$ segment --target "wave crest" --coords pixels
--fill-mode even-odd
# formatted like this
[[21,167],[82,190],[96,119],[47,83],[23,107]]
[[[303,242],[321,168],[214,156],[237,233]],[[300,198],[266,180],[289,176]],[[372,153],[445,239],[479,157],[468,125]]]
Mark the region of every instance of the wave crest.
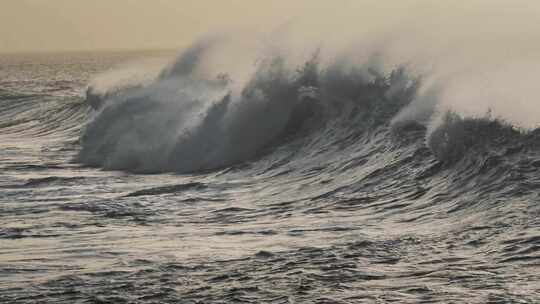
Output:
[[538,146],[537,134],[538,130],[529,131],[518,128],[511,124],[500,119],[493,119],[489,113],[483,117],[463,117],[453,112],[446,112],[443,116],[441,122],[427,137],[427,143],[434,155],[441,161],[447,163],[453,163],[461,159],[472,150],[481,153],[488,151],[503,154],[507,154],[516,149],[521,150],[521,147],[526,146],[530,148]]
[[189,172],[219,168],[251,159],[266,149],[312,133],[325,125],[328,121],[337,119],[351,121],[348,127],[357,128],[361,126],[387,124],[395,114],[413,99],[418,82],[407,75],[404,68],[399,68],[387,75],[368,65],[351,65],[339,60],[322,68],[318,51],[303,64],[297,67],[288,63],[286,57],[281,55],[270,56],[257,62],[256,68],[249,79],[241,83],[221,71],[214,77],[205,77],[196,71],[213,43],[199,43],[182,54],[170,68],[164,70],[154,82],[143,86],[129,87],[108,95],[104,94],[103,105],[83,133],[78,161],[92,166],[141,172],[162,172],[166,171]]

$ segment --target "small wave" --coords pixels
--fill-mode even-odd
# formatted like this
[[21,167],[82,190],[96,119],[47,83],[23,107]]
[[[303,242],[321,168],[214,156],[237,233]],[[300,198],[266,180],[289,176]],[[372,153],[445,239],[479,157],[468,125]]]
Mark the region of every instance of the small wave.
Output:
[[494,119],[489,116],[473,118],[464,118],[455,113],[449,112],[443,116],[441,124],[432,132],[428,136],[428,145],[439,160],[446,163],[452,163],[461,159],[468,151],[473,150],[495,151],[504,150],[500,153],[506,154],[519,147],[527,146],[529,150],[539,146],[540,142],[537,135],[540,134],[540,130],[532,130],[530,131],[519,129],[508,123],[499,119]]
[[12,165],[8,165],[4,167],[6,170],[19,171],[44,171],[56,169],[63,169],[65,168],[57,164],[47,164],[43,165],[35,164],[14,164]]
[[7,239],[14,240],[12,239],[33,238],[52,238],[57,237],[60,235],[56,234],[34,233],[32,228],[21,228],[17,227],[19,228],[0,228],[0,239]]
[[141,190],[129,193],[123,197],[127,197],[150,196],[156,195],[169,194],[181,192],[189,190],[200,190],[207,187],[204,183],[193,182],[193,183],[165,186],[146,189]]
[[11,90],[7,90],[0,88],[0,102],[13,101],[29,98],[40,96],[39,94],[33,94],[16,92]]
[[92,201],[81,203],[68,203],[64,204],[59,208],[63,211],[74,212],[88,212],[107,219],[113,220],[122,219],[130,221],[135,221],[139,223],[150,221],[149,218],[155,214],[155,210],[152,210],[144,205],[143,205],[138,202],[104,200]]
[[77,182],[83,179],[83,177],[68,177],[48,176],[50,177],[38,178],[33,178],[28,180],[23,186],[24,187],[36,187],[41,186],[56,185],[60,185],[71,184],[75,182]]
[[63,133],[67,135],[78,136],[81,129],[88,117],[89,111],[82,99],[79,97],[59,97],[44,95],[21,95],[14,99],[4,99],[0,98],[1,105],[0,110],[0,128],[2,131],[2,135],[15,135],[21,137],[39,137],[51,135],[56,136]]

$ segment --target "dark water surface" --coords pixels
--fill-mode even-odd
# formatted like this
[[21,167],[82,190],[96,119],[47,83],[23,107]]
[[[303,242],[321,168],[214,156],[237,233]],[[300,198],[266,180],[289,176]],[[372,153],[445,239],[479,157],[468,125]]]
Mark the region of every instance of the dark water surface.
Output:
[[[108,171],[75,163],[81,149],[80,140],[84,125],[98,115],[85,101],[84,90],[93,76],[123,62],[161,55],[144,53],[114,54],[3,55],[0,59],[0,303],[540,303],[540,132],[518,133],[494,121],[457,121],[447,128],[461,131],[459,157],[451,150],[426,145],[426,129],[420,126],[393,129],[389,123],[396,111],[384,109],[398,102],[385,93],[393,84],[362,83],[347,99],[384,99],[382,106],[342,106],[340,119],[328,119],[323,126],[303,123],[299,132],[237,163],[183,173],[135,174],[128,171]],[[128,164],[143,164],[140,151],[128,151],[134,162],[113,162],[118,146],[96,152],[111,158],[95,159],[96,166],[125,169]],[[326,95],[330,95],[333,82],[326,80]],[[104,138],[104,133],[90,129],[98,138]],[[113,122],[103,122],[110,129],[116,128]],[[347,88],[333,88],[343,94]],[[293,108],[290,120],[297,119]]]

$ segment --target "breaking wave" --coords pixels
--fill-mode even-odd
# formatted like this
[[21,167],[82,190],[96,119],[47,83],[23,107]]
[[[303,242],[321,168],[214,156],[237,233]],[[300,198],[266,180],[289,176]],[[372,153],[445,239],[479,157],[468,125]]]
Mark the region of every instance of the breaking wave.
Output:
[[119,92],[105,95],[101,102],[94,102],[98,97],[92,94],[89,100],[94,104],[104,103],[96,117],[87,127],[81,139],[82,147],[79,157],[80,162],[109,169],[120,169],[141,172],[173,171],[186,172],[219,168],[253,158],[263,150],[305,134],[314,132],[328,122],[339,117],[360,116],[370,113],[377,115],[368,119],[374,124],[379,120],[386,120],[411,101],[417,82],[408,79],[403,68],[386,75],[367,67],[331,66],[321,70],[317,53],[300,68],[290,67],[283,56],[273,56],[259,62],[253,75],[236,90],[237,84],[226,74],[222,73],[210,78],[197,75],[197,67],[205,50],[203,46],[197,45],[184,53],[171,68],[165,71],[151,84],[141,87],[131,87]]
[[90,86],[87,92],[87,101],[96,111],[95,116],[86,127],[81,138],[81,149],[76,161],[92,166],[143,173],[170,172],[184,173],[217,169],[256,159],[279,148],[298,158],[306,157],[297,150],[307,147],[312,150],[303,153],[319,153],[332,145],[381,145],[380,140],[396,142],[412,133],[421,133],[415,140],[424,143],[441,163],[450,164],[461,160],[469,151],[503,146],[512,150],[528,141],[536,143],[536,131],[525,131],[490,116],[466,118],[451,112],[441,112],[436,105],[418,104],[421,77],[414,76],[404,67],[396,67],[388,72],[381,68],[379,57],[359,64],[347,58],[339,58],[323,63],[318,50],[302,64],[293,64],[282,54],[274,54],[258,60],[247,79],[236,79],[223,71],[210,73],[203,69],[207,55],[214,46],[215,40],[204,40],[188,49],[150,82],[123,85],[100,93],[98,88]]

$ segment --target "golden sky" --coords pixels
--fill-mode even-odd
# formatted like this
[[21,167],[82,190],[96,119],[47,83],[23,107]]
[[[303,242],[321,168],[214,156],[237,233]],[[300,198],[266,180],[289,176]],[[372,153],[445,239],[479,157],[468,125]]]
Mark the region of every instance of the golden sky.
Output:
[[319,9],[327,1],[309,0],[292,1],[278,0],[267,1],[251,0],[127,0],[0,0],[0,52],[13,51],[80,50],[93,49],[130,49],[171,48],[183,46],[202,34],[226,28],[247,28],[251,30],[262,30],[271,25],[285,22],[296,15],[302,15],[304,9]]
[[[311,26],[305,26],[305,34],[309,36],[315,33],[324,34],[330,38],[365,31],[377,32],[378,28],[387,30],[393,26],[399,28],[431,16],[427,26],[433,27],[432,34],[436,32],[438,20],[443,20],[462,33],[473,30],[485,20],[497,23],[500,18],[507,23],[523,24],[529,33],[540,16],[540,1],[536,0],[327,0],[0,0],[0,52],[111,49],[147,49],[176,48],[184,46],[203,34],[216,31],[243,30],[266,32],[292,22],[309,20]],[[504,31],[505,26],[497,27],[497,31]],[[484,30],[490,31],[490,26],[485,26]]]

